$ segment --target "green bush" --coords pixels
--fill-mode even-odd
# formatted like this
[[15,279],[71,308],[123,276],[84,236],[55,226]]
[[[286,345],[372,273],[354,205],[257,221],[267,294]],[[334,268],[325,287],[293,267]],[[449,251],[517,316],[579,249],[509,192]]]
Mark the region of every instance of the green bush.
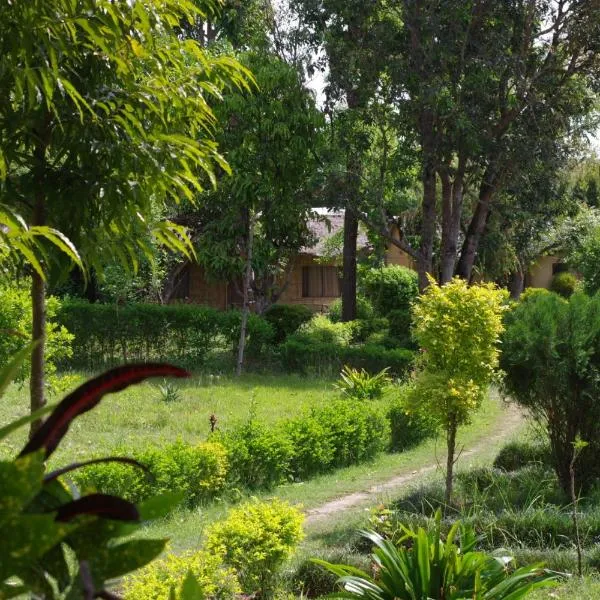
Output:
[[180,441],[163,447],[152,447],[140,452],[121,452],[132,456],[148,469],[148,474],[132,466],[113,463],[103,463],[92,465],[79,471],[74,476],[74,480],[81,489],[94,489],[101,492],[121,496],[135,503],[155,495],[176,490],[185,493],[185,502],[190,507],[215,497],[224,489],[228,470],[228,460],[225,448],[217,442],[206,442],[195,445],[190,445]]
[[[195,367],[203,366],[210,352],[216,348],[235,352],[239,341],[241,313],[235,310],[222,312],[211,308],[187,304],[169,305],[145,304],[139,303],[122,305],[91,304],[82,300],[64,300],[57,314],[57,321],[74,334],[72,366],[93,369],[123,361],[146,361],[167,360]],[[267,350],[273,342],[275,333],[270,323],[261,317],[251,314],[248,323],[247,344],[248,356],[252,358]]]
[[[30,293],[26,287],[17,287],[0,285],[0,365],[6,365],[15,354],[31,339],[32,331],[31,302]],[[50,296],[46,301],[46,313],[45,372],[49,380],[51,387],[55,387],[57,383],[55,376],[56,371],[56,365],[72,356],[73,334],[57,321],[56,317],[61,308],[61,303],[58,298]],[[16,381],[22,382],[29,376],[30,362],[26,359],[17,373]]]
[[334,449],[327,424],[313,414],[309,413],[285,423],[283,427],[293,447],[293,452],[290,463],[290,473],[295,480],[305,480],[318,473],[326,472],[332,465],[334,458]]
[[291,440],[282,428],[275,428],[261,424],[252,416],[248,422],[228,433],[221,435],[220,439],[227,449],[230,466],[229,479],[234,484],[243,486],[253,490],[260,489],[269,489],[289,479],[290,473],[290,466],[294,452]]
[[222,558],[225,563],[236,570],[243,592],[247,594],[257,594],[264,598],[272,596],[279,571],[303,537],[302,528],[303,517],[299,510],[278,499],[274,499],[268,502],[251,501],[231,510],[225,520],[214,524],[208,529],[206,546],[209,551]]
[[377,312],[382,316],[386,316],[394,309],[408,309],[418,294],[418,278],[415,271],[396,265],[377,268],[361,267],[358,272],[358,286],[361,293],[370,301]]
[[303,305],[297,305],[275,304],[268,309],[264,314],[264,318],[270,323],[274,331],[274,343],[281,344],[290,335],[296,332],[301,325],[311,320],[314,314],[311,309]]
[[217,600],[227,600],[237,598],[241,591],[234,569],[223,565],[221,557],[201,550],[197,552],[180,555],[169,554],[163,559],[155,561],[126,580],[123,587],[125,600],[165,600],[170,597],[171,589],[179,590],[188,572],[192,574],[201,588],[204,598],[213,598]]
[[389,450],[392,452],[400,452],[415,446],[421,442],[436,435],[438,429],[436,423],[429,417],[418,412],[408,408],[403,398],[400,397],[392,402],[387,412],[387,416],[390,426],[390,439]]
[[353,332],[352,343],[364,343],[372,336],[376,334],[381,334],[385,337],[388,333],[389,329],[389,322],[387,318],[383,317],[367,319],[358,319],[351,322],[353,325]]
[[573,445],[577,435],[590,444],[578,456],[576,472],[578,489],[588,489],[600,476],[600,295],[590,297],[580,292],[574,294],[568,301],[555,294],[539,294],[513,306],[505,317],[506,329],[502,342],[501,368],[505,372],[504,387],[506,392],[529,411],[547,430],[553,465],[564,490],[568,491],[570,483],[570,464],[573,453]]
[[[374,309],[372,303],[366,298],[359,295],[356,299],[356,319],[368,321],[374,317]],[[336,299],[329,307],[327,314],[332,322],[340,322],[342,314],[342,299]]]
[[396,339],[405,347],[411,346],[413,343],[411,337],[412,315],[409,307],[394,309],[388,313],[387,317],[389,324],[389,332],[390,336]]
[[386,448],[389,438],[389,426],[381,410],[371,405],[359,404],[343,399],[332,402],[326,406],[313,411],[314,418],[323,423],[327,429],[330,442],[333,447],[333,459],[331,465],[335,467],[343,467],[364,462],[374,457]]
[[308,343],[323,344],[335,344],[343,347],[349,345],[353,337],[353,331],[356,327],[353,322],[345,323],[333,323],[327,316],[318,314],[313,317],[310,321],[303,325],[293,337],[304,341]]
[[412,367],[415,355],[413,351],[402,348],[389,349],[379,345],[369,344],[358,346],[342,346],[331,343],[313,343],[294,334],[287,339],[280,349],[280,356],[284,369],[289,371],[306,373],[310,369],[322,373],[331,374],[338,373],[344,364],[354,368],[362,368],[369,372],[377,372],[389,366],[390,376],[403,377],[409,372]]
[[509,472],[516,471],[522,468],[536,463],[551,466],[550,450],[548,446],[539,443],[521,442],[514,441],[504,445],[496,457],[493,464],[495,468],[502,469]]
[[556,293],[565,298],[569,298],[576,291],[578,284],[578,280],[574,274],[567,272],[556,273],[551,281],[550,288],[551,291]]
[[372,376],[363,369],[358,370],[345,365],[340,374],[340,378],[334,386],[347,398],[353,400],[371,400],[382,397],[387,388],[391,385],[392,381],[388,373],[388,366]]

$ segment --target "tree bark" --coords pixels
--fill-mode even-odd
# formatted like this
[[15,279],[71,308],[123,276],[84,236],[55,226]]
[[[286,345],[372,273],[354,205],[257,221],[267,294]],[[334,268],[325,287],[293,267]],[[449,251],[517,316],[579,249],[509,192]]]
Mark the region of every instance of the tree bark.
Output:
[[465,280],[470,281],[474,264],[477,254],[479,244],[483,236],[489,215],[495,187],[493,180],[485,176],[480,189],[479,198],[475,210],[467,231],[456,270],[456,274]]
[[466,159],[461,155],[457,169],[453,182],[447,172],[440,174],[442,185],[442,242],[440,276],[440,284],[444,284],[450,281],[453,277],[457,259],[458,241],[462,211],[464,188],[464,179],[466,167]]
[[344,230],[343,263],[342,298],[342,316],[341,321],[346,322],[351,321],[356,319],[356,298],[357,276],[357,249],[358,227],[358,219],[353,211],[346,209],[344,216]]
[[446,435],[447,433],[447,462],[446,473],[445,496],[445,502],[446,508],[449,508],[451,503],[453,490],[453,477],[454,459],[456,444],[456,439],[457,427],[456,418],[452,417],[450,420]]
[[246,251],[246,266],[244,278],[243,300],[242,313],[236,370],[236,376],[241,376],[243,370],[246,335],[249,312],[249,292],[251,283],[252,273],[253,231],[254,225],[253,216],[249,214],[248,221],[248,225]]
[[510,277],[509,288],[510,294],[510,298],[517,301],[520,297],[524,289],[524,273],[522,268],[519,265],[512,273]]
[[429,284],[428,275],[433,275],[433,248],[435,232],[436,218],[436,173],[433,165],[426,163],[423,169],[423,191],[422,214],[421,242],[420,246],[419,259],[417,263],[420,290],[423,291]]
[[[37,342],[32,351],[31,356],[30,381],[30,409],[32,413],[45,406],[45,347],[46,309],[45,303],[46,299],[45,282],[41,275],[33,269],[31,289],[32,309],[32,341]],[[37,192],[33,221],[33,225],[45,225],[45,195],[41,190]],[[30,424],[30,437],[35,433],[42,423],[42,419],[37,419]]]

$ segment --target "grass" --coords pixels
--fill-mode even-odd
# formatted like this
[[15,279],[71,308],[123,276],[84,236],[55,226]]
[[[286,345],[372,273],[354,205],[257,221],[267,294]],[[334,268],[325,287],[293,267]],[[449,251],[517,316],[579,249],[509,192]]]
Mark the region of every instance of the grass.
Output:
[[581,579],[575,577],[555,588],[551,588],[546,590],[537,590],[526,598],[529,600],[598,600],[600,597],[600,579],[596,576],[592,576]]
[[[160,445],[180,438],[189,442],[201,441],[206,438],[210,430],[209,418],[214,413],[217,418],[217,426],[224,430],[246,421],[252,409],[261,422],[271,423],[296,415],[313,406],[319,406],[338,397],[339,392],[334,389],[332,380],[313,379],[290,375],[246,375],[239,379],[223,377],[216,378],[204,375],[177,382],[181,399],[174,402],[166,402],[161,399],[161,393],[155,384],[147,383],[137,385],[115,395],[108,396],[92,411],[83,415],[74,422],[56,454],[55,463],[77,460],[95,454],[107,453],[124,444],[133,448],[153,444]],[[13,385],[0,401],[0,423],[4,424],[27,413],[29,403],[28,388]],[[25,441],[26,431],[22,430],[0,444],[0,456],[10,456],[20,449]],[[50,398],[50,402],[59,401],[59,397]],[[81,381],[84,377],[79,375],[76,380]]]

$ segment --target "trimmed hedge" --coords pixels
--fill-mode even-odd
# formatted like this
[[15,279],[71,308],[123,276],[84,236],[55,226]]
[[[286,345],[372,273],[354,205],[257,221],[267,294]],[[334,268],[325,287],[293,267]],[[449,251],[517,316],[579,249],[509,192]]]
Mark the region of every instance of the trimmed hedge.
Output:
[[[90,303],[80,300],[65,300],[57,313],[56,320],[74,334],[73,355],[70,366],[94,369],[101,366],[132,361],[167,360],[196,367],[203,365],[210,350],[220,347],[234,352],[238,344],[241,321],[241,312],[235,310],[223,312],[211,308],[191,305],[162,305],[138,303],[123,305]],[[251,314],[248,323],[247,352],[249,357],[258,355],[272,344],[275,334],[271,324],[259,316]]]
[[305,323],[311,320],[314,314],[312,310],[306,306],[302,305],[295,305],[275,304],[264,313],[264,317],[268,323],[270,323],[274,331],[274,342],[278,344],[282,343],[288,336],[294,333]]
[[316,343],[307,341],[293,335],[289,337],[281,347],[281,358],[283,366],[286,370],[305,373],[311,369],[320,372],[339,372],[344,364],[353,368],[362,368],[371,373],[377,373],[388,366],[391,375],[398,377],[404,377],[412,368],[415,355],[413,351],[402,348],[388,349],[380,345],[370,344],[359,346],[344,346],[333,343]]

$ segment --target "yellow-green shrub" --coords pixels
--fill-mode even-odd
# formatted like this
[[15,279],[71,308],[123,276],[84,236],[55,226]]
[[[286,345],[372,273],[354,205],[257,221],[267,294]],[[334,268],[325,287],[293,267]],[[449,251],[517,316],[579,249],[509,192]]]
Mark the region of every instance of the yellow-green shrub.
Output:
[[164,559],[153,562],[124,582],[124,600],[166,600],[169,596],[171,589],[178,590],[188,572],[192,573],[202,590],[204,598],[212,598],[218,600],[227,600],[235,597],[241,592],[234,568],[224,566],[220,557],[205,551],[199,551],[194,553],[181,555],[169,554]]
[[272,594],[279,569],[292,553],[303,536],[302,527],[303,516],[298,509],[278,499],[265,502],[251,501],[231,510],[226,519],[211,526],[208,532],[206,546],[209,552],[221,556],[224,562],[236,570],[243,592],[247,594],[257,593],[266,598]]

